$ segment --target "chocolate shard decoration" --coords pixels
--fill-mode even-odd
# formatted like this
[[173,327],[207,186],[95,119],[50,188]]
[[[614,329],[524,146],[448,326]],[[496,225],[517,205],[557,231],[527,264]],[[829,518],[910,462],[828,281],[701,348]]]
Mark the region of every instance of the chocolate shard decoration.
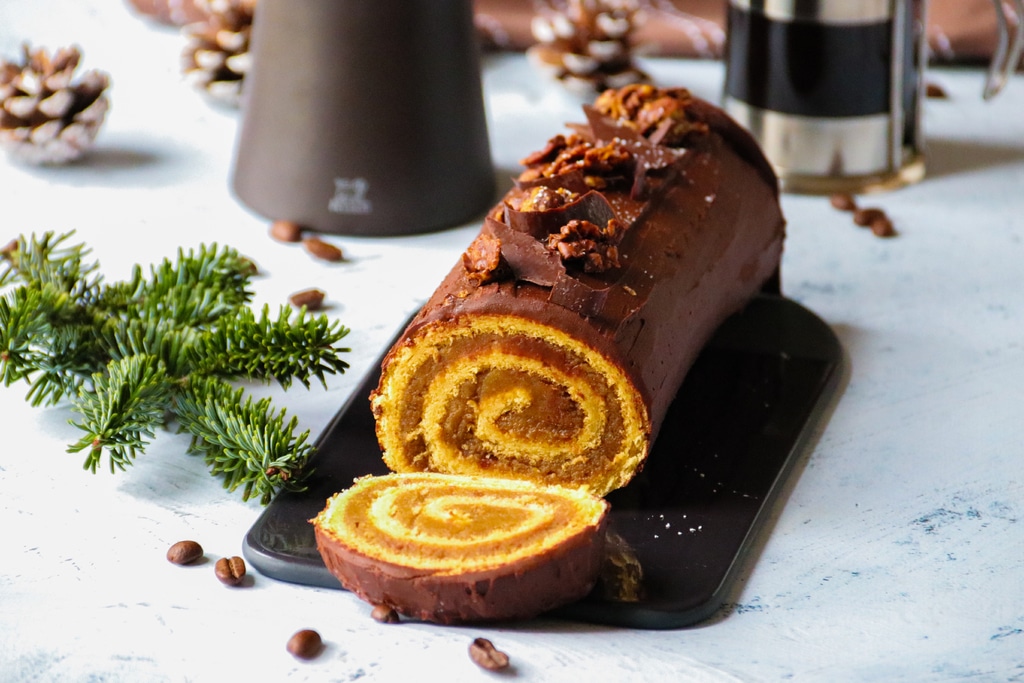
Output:
[[482,230],[483,234],[492,235],[499,240],[502,258],[507,263],[516,279],[547,287],[552,286],[565,271],[565,267],[557,253],[548,250],[541,242],[522,231],[514,229],[506,224],[487,217]]
[[506,204],[505,215],[509,227],[520,232],[530,235],[537,239],[545,239],[548,235],[559,232],[562,226],[573,220],[586,220],[599,225],[605,225],[610,220],[616,218],[616,213],[604,195],[592,190],[588,190],[572,202],[557,208],[540,211],[520,211]]

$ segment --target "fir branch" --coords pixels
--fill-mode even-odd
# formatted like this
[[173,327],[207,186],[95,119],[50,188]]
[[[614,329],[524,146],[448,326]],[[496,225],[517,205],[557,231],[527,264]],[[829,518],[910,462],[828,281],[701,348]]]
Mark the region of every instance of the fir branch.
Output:
[[40,290],[20,287],[0,298],[0,373],[6,386],[28,378],[31,374],[39,369],[44,356],[39,347],[35,342],[50,332],[50,327],[46,312],[47,308],[43,300],[46,294]]
[[141,270],[132,275],[138,287],[134,297],[136,309],[132,314],[144,319],[171,320],[179,324],[200,327],[209,324],[251,300],[252,294],[248,289],[250,275],[254,271],[251,263],[232,248],[220,248],[215,244],[208,247],[204,245],[197,250],[179,251],[175,264],[166,259],[152,268],[148,281],[140,278]]
[[73,424],[87,433],[80,440],[68,447],[68,453],[89,450],[83,467],[95,473],[105,449],[108,454],[111,473],[116,469],[124,470],[155,434],[155,429],[164,423],[165,408],[171,401],[172,382],[168,379],[159,358],[149,355],[139,355],[109,362],[106,372],[95,373],[92,378],[93,390],[80,392],[72,407],[82,415],[82,421]]
[[348,329],[322,315],[309,317],[305,309],[301,309],[293,321],[291,308],[282,305],[276,320],[270,318],[268,306],[264,306],[258,319],[249,308],[200,337],[192,351],[197,372],[226,377],[246,376],[252,378],[273,379],[286,389],[295,378],[309,389],[309,378],[314,376],[326,387],[326,374],[342,373],[350,366],[336,354],[349,348],[334,348],[336,344],[348,334]]
[[44,354],[38,364],[38,373],[33,377],[30,389],[26,397],[32,405],[37,406],[44,404],[55,405],[66,396],[71,397],[76,396],[95,371],[97,351],[93,334],[80,326],[61,326],[52,328],[50,333],[48,353]]
[[92,320],[69,296],[48,283],[44,285],[18,287],[0,299],[0,375],[7,386],[19,380],[31,381],[31,388],[27,396],[33,405],[55,404],[66,395],[74,395],[84,379],[88,378],[107,358],[96,347],[92,334]]
[[313,449],[307,442],[309,431],[293,436],[299,422],[294,416],[286,423],[286,410],[274,411],[268,398],[255,401],[240,388],[232,388],[226,381],[214,378],[191,380],[176,398],[173,410],[182,430],[192,434],[190,451],[202,454],[212,473],[224,477],[224,487],[230,491],[243,487],[242,500],[258,497],[263,504],[268,504],[278,486],[301,491],[301,479],[308,474],[304,469]]
[[97,333],[113,359],[120,359],[140,354],[154,355],[161,360],[169,376],[179,378],[187,376],[192,370],[190,348],[195,342],[199,333],[191,327],[182,327],[171,321],[164,320],[146,321],[135,319],[114,318],[107,321]]
[[96,274],[98,267],[97,263],[84,263],[84,257],[90,253],[83,245],[62,246],[74,233],[70,232],[57,235],[48,230],[41,238],[20,236],[14,246],[3,250],[4,271],[0,271],[0,287],[19,281],[30,286],[51,285],[59,291],[66,293],[77,299],[87,299],[95,296],[99,289],[101,280]]
[[298,488],[313,447],[307,444],[308,432],[296,436],[297,420],[271,408],[269,399],[254,401],[226,383],[229,378],[274,379],[287,388],[294,379],[308,387],[313,376],[326,386],[326,375],[344,372],[349,366],[339,355],[350,349],[335,346],[349,331],[325,316],[309,317],[303,308],[294,319],[286,306],[273,321],[266,306],[258,318],[248,306],[253,265],[233,249],[214,245],[187,252],[179,250],[176,262],[165,260],[146,273],[137,265],[128,280],[108,285],[101,281],[96,264],[84,263],[88,249],[65,244],[70,235],[45,234],[40,238],[21,238],[0,250],[0,286],[20,284],[0,298],[0,378],[6,386],[23,380],[29,384],[28,400],[37,405],[70,397],[85,436],[69,446],[69,452],[88,451],[83,467],[95,473],[106,452],[111,472],[125,469],[148,444],[169,414],[178,418],[180,428],[192,434],[191,451],[204,453],[214,475],[221,476],[227,489],[243,488],[243,498],[257,496],[266,504],[278,488]]

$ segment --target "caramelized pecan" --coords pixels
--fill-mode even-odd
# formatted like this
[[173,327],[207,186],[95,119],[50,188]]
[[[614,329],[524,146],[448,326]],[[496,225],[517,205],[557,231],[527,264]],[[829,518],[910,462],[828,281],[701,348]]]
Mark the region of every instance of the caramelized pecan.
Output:
[[492,234],[480,233],[462,255],[463,266],[470,278],[482,284],[497,279],[502,272],[501,251],[501,241]]
[[702,134],[708,131],[708,124],[690,118],[688,106],[692,99],[691,93],[683,88],[658,88],[649,84],[635,84],[616,90],[607,90],[595,100],[594,107],[598,112],[634,129],[656,144],[679,147],[690,134]]
[[584,271],[590,273],[601,273],[620,266],[617,244],[620,240],[625,229],[622,222],[614,218],[609,220],[604,228],[586,220],[572,220],[565,224],[558,233],[554,233],[548,236],[546,246],[549,250],[557,252],[564,262],[580,262]]
[[552,188],[545,186],[537,186],[530,189],[518,207],[518,211],[547,211],[562,207],[578,199],[579,194],[565,188]]
[[531,165],[517,178],[521,183],[543,178],[551,178],[578,171],[582,173],[588,186],[598,188],[606,187],[609,177],[628,177],[632,175],[632,153],[613,142],[598,147],[578,135],[573,135],[568,138],[561,137],[565,144],[555,151],[553,156],[547,154],[540,156],[543,161]]

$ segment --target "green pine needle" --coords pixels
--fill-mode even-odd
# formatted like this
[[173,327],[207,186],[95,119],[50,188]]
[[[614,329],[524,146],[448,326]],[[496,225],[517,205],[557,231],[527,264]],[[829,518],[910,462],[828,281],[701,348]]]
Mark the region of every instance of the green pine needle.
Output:
[[93,390],[80,392],[72,407],[82,415],[82,421],[73,424],[87,433],[80,440],[67,448],[69,452],[89,451],[83,467],[95,473],[105,450],[108,454],[111,472],[126,467],[155,435],[156,428],[162,425],[166,405],[170,402],[172,384],[157,357],[148,355],[138,355],[110,362],[105,372],[97,372],[92,377]]
[[314,449],[307,443],[308,431],[294,436],[298,420],[294,416],[286,422],[286,410],[274,411],[268,398],[257,400],[245,396],[243,388],[234,389],[224,381],[209,378],[191,382],[179,395],[173,408],[182,430],[192,434],[191,451],[202,454],[212,473],[223,476],[225,488],[232,491],[243,486],[243,501],[257,496],[263,504],[268,503],[277,487],[296,489],[302,487],[298,479]]
[[202,374],[213,374],[221,376],[273,379],[287,389],[294,377],[309,388],[309,377],[315,377],[326,387],[326,374],[344,373],[349,364],[338,357],[335,345],[349,333],[348,329],[328,321],[324,316],[311,317],[303,308],[293,320],[290,309],[282,306],[276,320],[269,318],[269,307],[264,306],[258,319],[250,309],[241,310],[239,314],[201,337],[191,349],[197,369]]
[[326,375],[344,372],[350,366],[340,356],[349,349],[337,346],[350,330],[323,315],[311,316],[303,309],[295,315],[285,306],[273,320],[265,306],[258,318],[248,306],[252,296],[248,283],[254,271],[251,262],[230,247],[202,246],[195,250],[179,250],[175,261],[165,260],[145,271],[137,265],[127,281],[103,283],[97,264],[84,261],[89,252],[84,246],[66,244],[73,233],[23,237],[0,249],[0,288],[14,287],[0,297],[0,379],[6,387],[22,381],[30,386],[26,397],[33,405],[54,404],[68,397],[81,419],[71,422],[85,434],[67,449],[71,452],[86,452],[85,469],[96,472],[106,453],[111,471],[125,470],[153,439],[157,429],[176,418],[181,430],[191,434],[190,452],[203,454],[212,472],[231,491],[241,488],[243,499],[258,497],[265,505],[280,488],[300,489],[312,451],[307,432],[296,435],[298,420],[271,406],[270,399],[255,401],[227,383],[234,378],[274,381],[287,388],[296,379],[308,388],[313,377],[326,386]]

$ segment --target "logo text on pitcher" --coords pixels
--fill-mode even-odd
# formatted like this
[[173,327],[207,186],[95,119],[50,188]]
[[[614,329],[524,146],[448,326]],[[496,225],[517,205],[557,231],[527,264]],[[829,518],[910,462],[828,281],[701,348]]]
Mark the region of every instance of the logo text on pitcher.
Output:
[[335,189],[334,195],[329,202],[328,209],[332,213],[355,214],[367,214],[372,212],[372,202],[365,197],[369,189],[369,182],[363,178],[334,178]]

